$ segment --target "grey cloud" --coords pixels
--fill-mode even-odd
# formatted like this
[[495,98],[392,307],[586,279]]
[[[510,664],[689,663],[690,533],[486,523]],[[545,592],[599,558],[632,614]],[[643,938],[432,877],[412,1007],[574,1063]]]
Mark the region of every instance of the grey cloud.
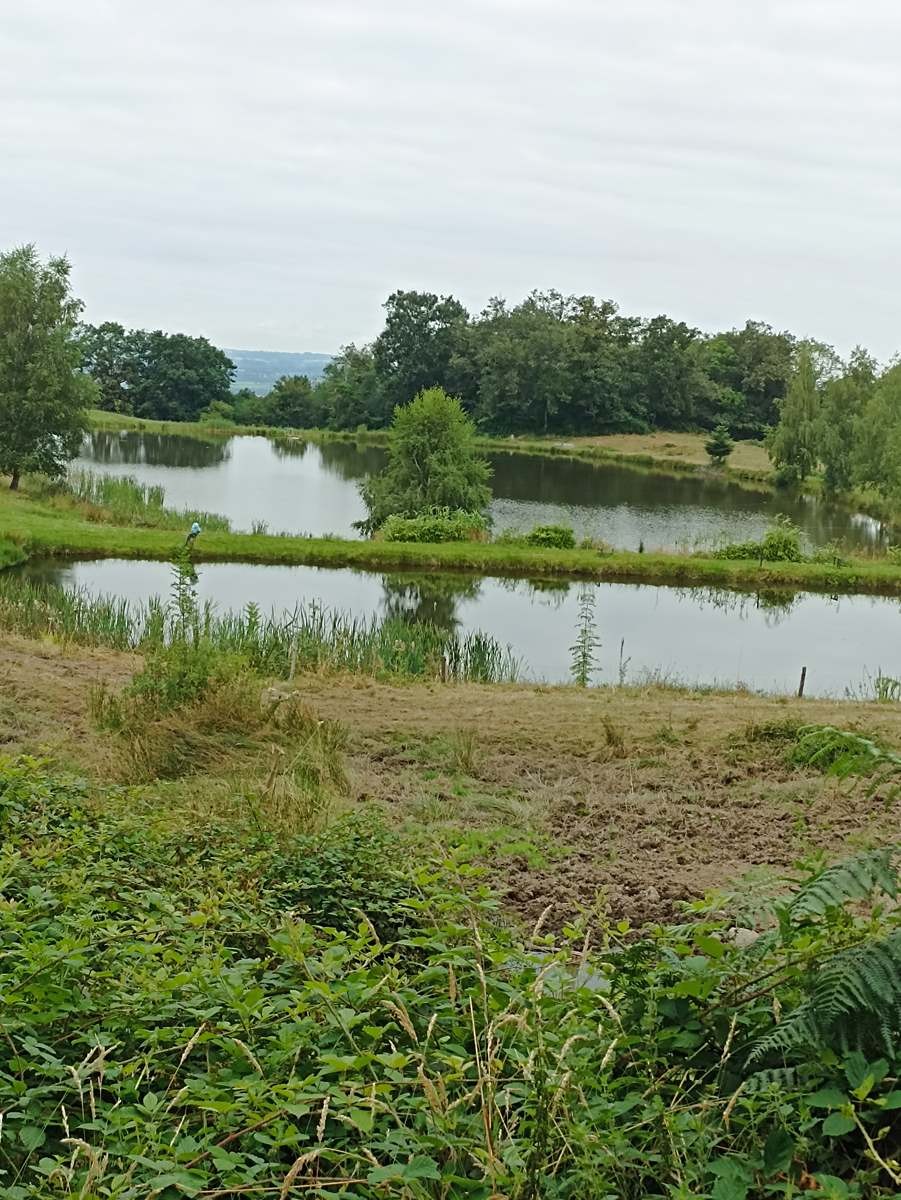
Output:
[[713,329],[756,316],[848,347],[861,340],[885,357],[901,347],[889,284],[901,264],[895,228],[901,182],[901,110],[894,81],[901,42],[901,10],[890,0],[630,0],[455,0],[439,6],[404,0],[162,0],[152,7],[105,0],[33,0],[8,10],[0,27],[0,244],[35,240],[44,252],[68,251],[91,318],[201,332],[225,345],[326,350],[376,333],[386,292],[403,285],[453,292],[476,311],[495,293],[516,299],[536,285],[614,297],[627,312],[670,314]]

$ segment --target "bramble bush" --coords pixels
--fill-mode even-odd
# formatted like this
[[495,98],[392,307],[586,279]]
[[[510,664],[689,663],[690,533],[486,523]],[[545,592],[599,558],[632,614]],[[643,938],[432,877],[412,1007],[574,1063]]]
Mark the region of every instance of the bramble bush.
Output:
[[164,811],[137,812],[127,794],[101,793],[34,760],[0,758],[0,991],[4,998],[0,1087],[0,1195],[6,1200],[45,1200],[56,1195],[111,1200],[269,1194],[437,1200],[449,1197],[573,1200],[709,1197],[730,1200],[813,1194],[827,1200],[859,1200],[898,1194],[897,1113],[901,1106],[901,916],[891,903],[897,876],[891,849],[867,853],[838,867],[817,870],[777,902],[750,946],[731,938],[730,901],[722,896],[693,906],[682,926],[635,931],[615,922],[594,930],[594,952],[580,927],[550,937],[516,935],[495,922],[492,899],[452,862],[428,861],[362,814],[314,837],[278,839],[251,825],[168,827]]

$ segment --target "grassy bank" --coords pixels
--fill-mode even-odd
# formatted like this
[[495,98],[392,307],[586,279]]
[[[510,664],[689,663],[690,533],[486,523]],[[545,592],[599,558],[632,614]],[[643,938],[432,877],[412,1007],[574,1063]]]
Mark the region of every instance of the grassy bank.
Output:
[[[593,550],[559,550],[495,543],[460,543],[426,544],[279,536],[209,531],[202,534],[193,552],[198,561],[231,561],[388,571],[450,571],[500,577],[560,578],[684,585],[704,585],[752,590],[778,587],[846,593],[901,594],[901,568],[885,560],[861,560],[838,566],[827,563],[733,561],[688,554],[609,552]],[[59,509],[24,491],[15,494],[0,489],[0,544],[18,548],[5,552],[7,566],[16,561],[16,555],[66,557],[106,557],[169,560],[179,540],[170,530],[119,525],[88,519],[77,510]]]

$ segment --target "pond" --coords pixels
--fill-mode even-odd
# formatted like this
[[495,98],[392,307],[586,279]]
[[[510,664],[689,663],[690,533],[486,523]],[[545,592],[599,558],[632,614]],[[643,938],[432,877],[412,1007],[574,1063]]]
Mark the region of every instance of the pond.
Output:
[[[882,536],[875,521],[809,497],[779,495],[747,489],[709,473],[661,474],[616,464],[594,463],[562,457],[498,453],[490,456],[494,472],[491,512],[495,530],[528,530],[538,524],[560,523],[572,526],[579,537],[599,538],[620,549],[687,549],[722,535],[733,541],[759,538],[777,514],[785,514],[798,524],[810,545],[817,546],[836,540],[855,548],[875,545]],[[261,522],[272,532],[353,535],[353,523],[366,515],[358,490],[358,482],[384,464],[384,450],[350,442],[313,443],[248,436],[203,439],[176,434],[94,432],[87,437],[77,467],[133,477],[145,483],[162,484],[170,507],[197,509],[226,515],[236,530],[248,530]]]
[[[520,660],[526,678],[557,683],[568,680],[582,597],[593,596],[595,631],[598,639],[596,683],[618,682],[621,670],[628,681],[653,679],[784,692],[795,691],[802,666],[808,667],[807,693],[843,696],[848,688],[854,692],[879,672],[901,676],[901,607],[897,600],[861,596],[834,598],[810,594],[749,595],[736,592],[618,584],[535,584],[528,581],[449,576],[388,576],[357,571],[228,563],[198,566],[198,595],[223,610],[241,608],[253,600],[265,612],[285,612],[309,603],[359,616],[386,615],[425,619],[442,626],[491,634]],[[145,603],[151,596],[168,594],[172,569],[165,563],[106,560],[60,565],[33,563],[22,570],[28,577]]]

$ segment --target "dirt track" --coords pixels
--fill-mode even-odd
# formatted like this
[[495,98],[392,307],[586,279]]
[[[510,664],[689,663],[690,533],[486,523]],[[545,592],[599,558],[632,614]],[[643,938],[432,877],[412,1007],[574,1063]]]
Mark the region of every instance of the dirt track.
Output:
[[[503,847],[493,867],[512,907],[531,920],[552,902],[554,925],[595,904],[599,895],[613,918],[636,922],[673,917],[679,901],[697,898],[710,888],[730,885],[753,867],[783,870],[817,849],[835,855],[858,845],[897,836],[898,804],[787,765],[782,742],[753,738],[753,727],[792,719],[860,729],[901,747],[901,706],[816,701],[790,702],[743,695],[689,695],[657,689],[623,691],[431,685],[390,686],[366,680],[305,678],[298,684],[320,716],[342,720],[350,732],[354,802],[375,802],[407,828],[475,833]],[[120,685],[134,669],[135,658],[103,651],[60,652],[57,646],[0,638],[0,751],[44,753],[103,778],[110,759],[110,740],[94,731],[89,714],[90,688],[99,680]],[[519,835],[543,850],[544,862],[513,845]]]

